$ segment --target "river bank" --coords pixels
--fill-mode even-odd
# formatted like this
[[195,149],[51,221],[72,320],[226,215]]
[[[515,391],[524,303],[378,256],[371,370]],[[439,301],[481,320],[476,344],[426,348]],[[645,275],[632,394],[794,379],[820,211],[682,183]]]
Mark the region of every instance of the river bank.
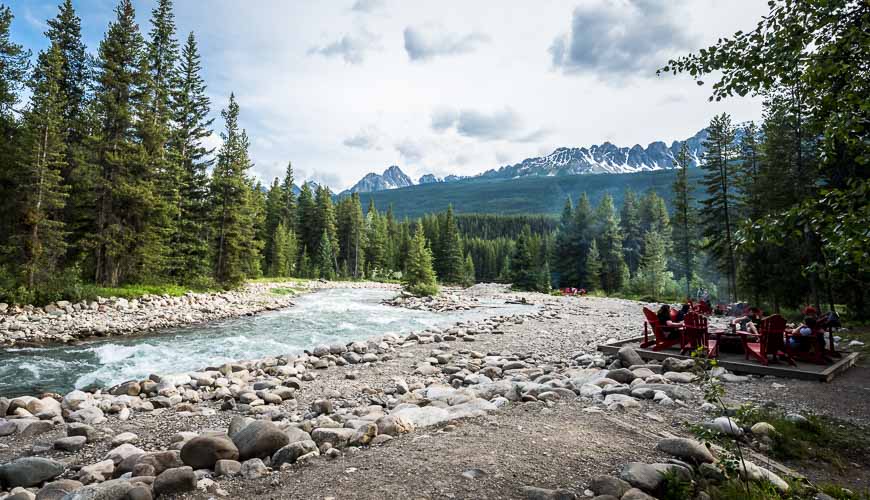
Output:
[[[478,287],[467,296],[525,299],[535,310],[398,335],[386,335],[361,341],[313,346],[306,353],[221,364],[195,372],[145,377],[102,391],[20,399],[6,407],[7,420],[0,428],[0,464],[6,464],[6,491],[18,500],[47,489],[79,492],[73,498],[147,498],[177,494],[181,498],[571,498],[575,496],[532,496],[528,487],[563,490],[577,496],[598,491],[597,476],[618,473],[626,463],[666,463],[674,457],[656,449],[657,435],[687,434],[685,422],[710,421],[715,417],[685,366],[635,363],[595,352],[599,342],[637,335],[640,303],[617,299],[551,297],[538,294],[513,294],[497,288]],[[789,381],[737,377],[728,386],[729,399],[769,404],[812,406],[813,388]],[[831,412],[849,411],[867,421],[865,402],[845,401]],[[10,471],[27,471],[28,485],[9,482]],[[856,487],[863,485],[862,462],[851,479]]]
[[371,288],[398,289],[397,285],[391,284],[359,282],[286,281],[271,283],[249,283],[239,290],[213,293],[188,293],[179,297],[148,295],[133,299],[111,297],[75,303],[60,301],[43,307],[6,305],[0,308],[0,346],[29,346],[73,342],[98,337],[127,336],[245,316],[291,307],[296,296],[309,291],[333,288]]

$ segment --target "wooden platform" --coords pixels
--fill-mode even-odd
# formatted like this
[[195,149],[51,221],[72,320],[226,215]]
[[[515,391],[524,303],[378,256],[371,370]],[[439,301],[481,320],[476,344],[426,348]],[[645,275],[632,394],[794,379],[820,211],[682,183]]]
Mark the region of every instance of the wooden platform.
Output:
[[[743,354],[727,352],[720,352],[719,365],[734,373],[764,376],[769,375],[781,377],[829,382],[839,374],[847,370],[855,364],[861,353],[844,351],[841,358],[834,358],[833,364],[823,365],[796,361],[796,368],[786,363],[776,364],[772,363],[766,366],[752,360],[746,360]],[[680,354],[679,347],[658,351],[639,348],[643,336],[598,346],[598,351],[610,354],[616,354],[621,347],[631,346],[645,359],[662,360],[666,358],[691,359],[691,356]]]

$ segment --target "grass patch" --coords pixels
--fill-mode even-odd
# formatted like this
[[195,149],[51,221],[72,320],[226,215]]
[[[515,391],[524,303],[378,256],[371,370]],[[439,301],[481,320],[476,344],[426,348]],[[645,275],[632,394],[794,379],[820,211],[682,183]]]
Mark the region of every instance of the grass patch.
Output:
[[276,287],[269,290],[271,294],[276,295],[283,296],[290,295],[294,295],[300,292],[300,289],[296,288],[288,287]]
[[867,430],[851,424],[820,416],[808,416],[806,422],[794,422],[786,419],[782,414],[767,410],[756,410],[742,413],[740,421],[743,425],[750,426],[762,421],[771,424],[776,430],[771,442],[770,455],[777,459],[810,462],[821,460],[841,470],[848,467],[849,456],[864,453],[870,446],[870,437]]
[[284,277],[262,277],[246,280],[250,283],[281,283],[294,282],[303,283],[311,281],[310,279],[306,278]]

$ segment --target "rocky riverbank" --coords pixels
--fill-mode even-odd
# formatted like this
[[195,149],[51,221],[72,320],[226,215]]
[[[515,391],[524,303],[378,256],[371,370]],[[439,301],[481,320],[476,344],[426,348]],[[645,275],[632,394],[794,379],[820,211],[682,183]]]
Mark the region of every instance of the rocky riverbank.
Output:
[[[715,408],[704,404],[689,362],[648,363],[629,350],[611,358],[594,351],[598,342],[637,334],[639,304],[615,299],[558,298],[526,293],[521,295],[538,308],[526,314],[493,318],[400,336],[388,335],[363,342],[316,346],[304,354],[236,362],[189,373],[151,376],[101,391],[0,400],[0,489],[0,499],[143,499],[176,495],[183,498],[566,498],[599,493],[602,476],[616,472],[626,484],[610,481],[623,490],[618,498],[644,498],[657,492],[647,472],[677,457],[679,462],[700,457],[695,446],[658,446],[657,433],[678,432],[686,420],[722,425]],[[735,389],[756,384],[756,379],[733,377],[729,386]],[[685,472],[695,474],[695,465],[689,464]]]
[[[214,293],[188,293],[180,297],[148,295],[133,300],[113,297],[75,303],[60,301],[41,307],[0,304],[0,346],[64,343],[91,338],[146,333],[158,330],[200,324],[218,320],[251,315],[293,306],[293,297],[303,292],[338,287],[353,287],[398,289],[398,285],[373,283],[304,281],[306,282],[250,283],[239,290]],[[285,293],[290,287],[297,293]],[[273,293],[280,288],[282,293]]]

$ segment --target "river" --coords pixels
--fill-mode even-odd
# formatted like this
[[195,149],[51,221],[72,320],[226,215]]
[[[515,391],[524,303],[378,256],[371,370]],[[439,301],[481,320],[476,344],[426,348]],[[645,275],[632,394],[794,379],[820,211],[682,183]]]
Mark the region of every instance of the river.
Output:
[[468,311],[438,313],[400,308],[381,304],[382,300],[394,296],[395,292],[376,289],[331,289],[299,296],[294,307],[255,316],[238,318],[140,336],[106,338],[74,344],[32,348],[9,348],[0,350],[0,396],[34,395],[43,392],[65,393],[73,389],[91,386],[108,386],[127,380],[144,378],[153,373],[174,373],[191,371],[232,361],[299,353],[316,345],[359,340],[390,333],[405,334],[431,327],[443,327],[465,320],[475,320],[493,316],[529,312],[530,306],[505,304],[503,299],[481,299],[481,307]]

